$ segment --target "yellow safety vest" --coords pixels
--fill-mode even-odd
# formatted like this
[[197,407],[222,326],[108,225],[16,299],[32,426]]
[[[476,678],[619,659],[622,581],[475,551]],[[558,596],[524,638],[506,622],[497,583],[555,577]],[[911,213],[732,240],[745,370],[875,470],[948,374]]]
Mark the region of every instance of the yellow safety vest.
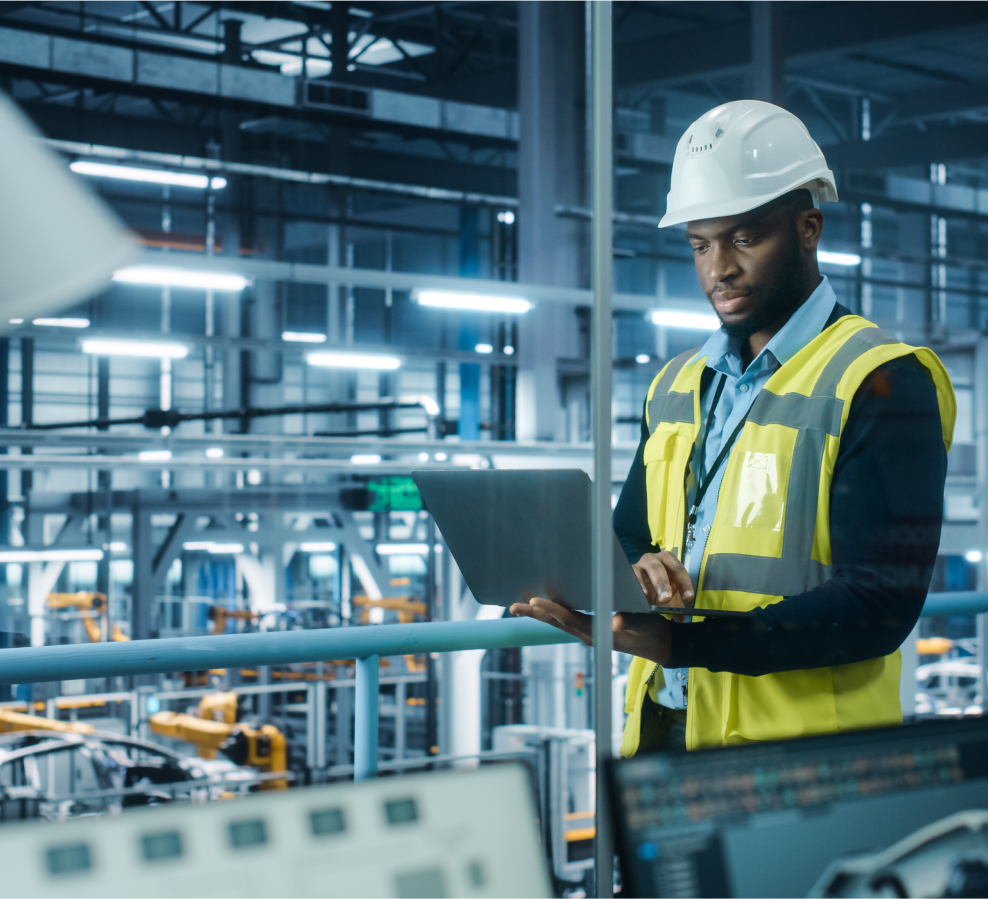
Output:
[[[860,316],[846,315],[831,325],[773,374],[755,400],[727,461],[716,510],[702,558],[695,607],[750,610],[820,586],[831,577],[830,488],[842,433],[855,392],[871,371],[892,360],[913,353],[928,370],[936,388],[945,446],[949,452],[956,411],[953,388],[943,365],[931,350],[902,344]],[[687,713],[687,749],[784,738],[901,723],[899,696],[901,658],[898,650],[889,656],[833,667],[784,672],[756,677],[692,668],[689,673]],[[647,397],[646,418],[650,436],[644,448],[649,526],[653,543],[680,556],[684,540],[687,466],[700,428],[700,385],[707,358],[690,351],[671,360],[654,380]],[[627,721],[620,753],[629,757],[638,750],[642,706],[647,689],[655,699],[663,675],[654,662],[635,657],[630,665],[626,696]]]

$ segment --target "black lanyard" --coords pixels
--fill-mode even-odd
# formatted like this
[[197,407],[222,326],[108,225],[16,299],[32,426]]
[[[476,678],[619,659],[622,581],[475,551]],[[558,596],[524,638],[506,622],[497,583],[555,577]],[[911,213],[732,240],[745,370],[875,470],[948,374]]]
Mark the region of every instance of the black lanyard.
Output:
[[[684,542],[684,555],[690,551],[694,542],[694,531],[698,508],[721,466],[729,454],[734,443],[745,423],[750,412],[750,408],[738,423],[728,440],[723,444],[722,448],[703,481],[698,478],[697,490],[691,507],[689,511],[686,526],[687,533]],[[705,446],[716,408],[727,380],[727,376],[722,374],[708,413],[707,420],[699,450],[699,465],[705,457]],[[691,459],[696,458],[696,446],[695,443]]]

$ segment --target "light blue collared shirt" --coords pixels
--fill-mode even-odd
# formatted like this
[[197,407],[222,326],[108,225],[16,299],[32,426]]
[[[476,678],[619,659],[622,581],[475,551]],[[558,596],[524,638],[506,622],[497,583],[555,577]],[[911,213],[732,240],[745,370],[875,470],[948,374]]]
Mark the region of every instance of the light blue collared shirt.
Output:
[[[749,411],[756,397],[774,373],[821,333],[837,302],[833,289],[825,275],[819,286],[743,372],[739,342],[728,337],[723,330],[716,331],[693,358],[707,356],[706,366],[716,373],[700,404],[701,429],[696,445],[703,443],[703,433],[720,378],[725,378],[724,387],[714,412],[700,465],[699,478],[705,480],[718,455],[738,424]],[[727,464],[726,460],[715,473],[697,509],[692,551],[684,559],[695,589],[698,583],[700,567],[709,531],[715,516],[719,491]],[[688,682],[688,669],[663,669],[666,687],[659,693],[660,702],[670,708],[685,708]],[[698,484],[695,458],[691,463],[687,486],[688,508],[692,507]]]

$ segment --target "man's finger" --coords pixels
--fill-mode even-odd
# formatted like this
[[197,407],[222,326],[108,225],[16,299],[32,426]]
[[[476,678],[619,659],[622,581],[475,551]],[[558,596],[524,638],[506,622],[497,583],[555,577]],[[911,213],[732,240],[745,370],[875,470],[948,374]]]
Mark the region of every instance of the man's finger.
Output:
[[654,605],[658,600],[658,596],[654,585],[649,575],[641,563],[636,563],[632,568],[649,603]]
[[678,591],[685,601],[690,605],[694,599],[694,589],[689,573],[680,561],[672,553],[665,551],[659,555],[671,581],[674,586],[674,590]]
[[548,624],[576,637],[588,645],[592,645],[592,626],[589,622],[589,616],[573,613],[558,604],[542,599],[534,599],[526,604],[518,603],[511,606],[509,610],[515,616],[533,618]]
[[592,619],[586,614],[579,612],[574,612],[557,603],[540,597],[531,599],[529,605],[559,622],[559,626],[573,634],[583,637],[583,635],[591,636],[592,632]]
[[[673,593],[666,570],[660,555],[654,554],[645,554],[639,561],[638,565],[647,576],[653,586],[655,598],[659,603],[668,602]],[[647,597],[650,591],[646,589]]]

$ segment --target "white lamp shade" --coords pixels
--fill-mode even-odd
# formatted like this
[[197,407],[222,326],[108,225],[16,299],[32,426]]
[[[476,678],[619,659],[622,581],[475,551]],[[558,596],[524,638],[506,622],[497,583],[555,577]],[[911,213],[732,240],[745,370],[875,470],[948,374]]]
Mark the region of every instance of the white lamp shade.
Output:
[[67,166],[43,146],[33,125],[11,100],[0,93],[0,329],[12,318],[32,319],[57,312],[104,289],[110,282],[112,272],[135,256],[138,249],[111,211],[67,170]]

